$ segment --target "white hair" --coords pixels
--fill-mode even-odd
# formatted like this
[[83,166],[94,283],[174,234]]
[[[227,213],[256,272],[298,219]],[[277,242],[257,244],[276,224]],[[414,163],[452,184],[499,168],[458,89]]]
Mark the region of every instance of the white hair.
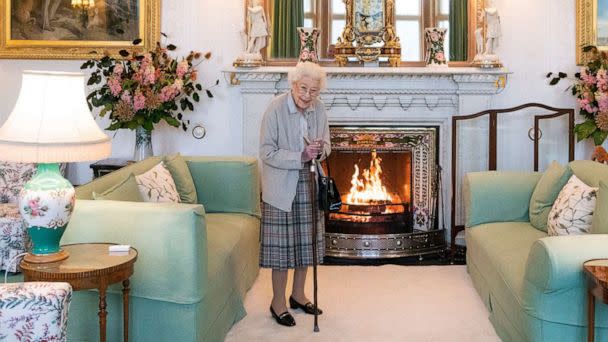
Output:
[[291,86],[296,82],[300,81],[302,78],[307,76],[311,78],[319,81],[320,89],[321,90],[325,89],[326,85],[326,73],[322,67],[315,63],[306,61],[308,62],[300,62],[293,68],[288,72],[288,80]]

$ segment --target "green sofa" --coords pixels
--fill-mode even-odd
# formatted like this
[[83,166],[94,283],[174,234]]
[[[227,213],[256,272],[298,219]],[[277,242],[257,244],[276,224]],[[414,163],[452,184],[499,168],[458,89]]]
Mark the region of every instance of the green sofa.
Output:
[[[259,182],[257,160],[253,158],[185,157],[195,183],[199,204],[142,203],[92,200],[92,191],[100,193],[124,179],[132,172],[137,175],[146,171],[159,162],[160,158],[154,157],[128,166],[76,189],[77,199],[74,213],[61,243],[98,242],[114,242],[134,246],[139,253],[131,283],[129,326],[130,341],[165,341],[169,342],[198,341],[223,341],[230,327],[246,315],[243,305],[244,296],[258,275],[259,233]],[[98,341],[98,294],[94,291],[79,291],[74,293],[69,315],[68,326],[68,341]],[[120,285],[112,285],[107,298],[108,341],[122,341],[122,305]]]
[[[585,341],[587,321],[586,289],[587,283],[582,268],[583,261],[596,258],[608,258],[608,234],[549,237],[545,232],[536,229],[530,224],[528,211],[531,197],[541,173],[493,172],[476,172],[466,174],[464,181],[464,194],[466,221],[467,268],[474,285],[490,313],[490,319],[498,335],[505,341]],[[608,182],[608,166],[589,161],[574,161],[569,164],[574,174],[588,185],[598,187],[600,180]],[[608,340],[608,313],[607,306],[598,302],[596,306],[596,340]]]

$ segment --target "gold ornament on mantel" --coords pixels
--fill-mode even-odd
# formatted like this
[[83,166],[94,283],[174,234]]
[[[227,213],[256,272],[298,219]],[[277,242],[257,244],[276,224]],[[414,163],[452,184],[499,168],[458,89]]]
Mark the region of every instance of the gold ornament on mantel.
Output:
[[[343,0],[345,4],[346,14],[346,24],[339,38],[335,48],[335,57],[336,61],[339,66],[347,66],[349,57],[356,57],[359,61],[366,62],[375,62],[382,57],[387,57],[390,66],[396,67],[399,66],[401,58],[401,46],[393,25],[395,12],[394,5],[394,0],[370,0],[366,2],[365,8],[355,8],[358,1],[354,0]],[[383,46],[374,46],[378,43],[384,43]]]

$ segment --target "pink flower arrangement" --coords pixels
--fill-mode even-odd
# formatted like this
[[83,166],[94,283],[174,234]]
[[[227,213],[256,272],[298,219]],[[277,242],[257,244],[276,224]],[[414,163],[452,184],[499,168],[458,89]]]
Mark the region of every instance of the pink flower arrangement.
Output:
[[[576,97],[577,102],[580,108],[580,114],[584,116],[585,121],[575,125],[574,130],[578,141],[591,138],[597,147],[604,142],[608,136],[608,54],[601,52],[594,46],[586,46],[582,50],[587,53],[590,58],[586,65],[579,70],[581,71],[575,74],[574,84],[571,87],[572,95]],[[547,78],[551,78],[550,85],[555,85],[562,79],[567,78],[567,73],[560,72],[556,74],[552,73],[547,74]]]
[[[116,130],[122,128],[134,129],[141,127],[149,131],[153,130],[155,124],[164,121],[171,126],[180,127],[186,132],[189,120],[184,119],[182,112],[194,109],[194,102],[200,102],[200,97],[198,92],[203,90],[202,86],[196,82],[198,76],[195,61],[201,58],[209,59],[211,55],[192,51],[186,57],[176,58],[169,55],[169,51],[177,49],[172,43],[164,47],[159,42],[153,51],[140,53],[133,51],[121,50],[119,59],[107,56],[99,60],[89,60],[82,65],[81,69],[93,69],[88,81],[88,85],[102,84],[100,88],[94,90],[87,97],[89,108],[97,107],[101,108],[99,115],[103,117],[109,114],[111,122],[107,130]],[[205,88],[206,95],[211,98],[213,94]],[[133,41],[134,45],[138,45],[142,40]]]

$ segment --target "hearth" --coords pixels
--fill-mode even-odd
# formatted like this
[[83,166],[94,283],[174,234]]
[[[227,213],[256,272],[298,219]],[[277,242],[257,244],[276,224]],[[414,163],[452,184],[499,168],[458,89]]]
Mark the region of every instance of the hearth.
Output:
[[365,127],[333,126],[330,129],[332,152],[326,163],[326,170],[335,180],[342,197],[343,204],[339,212],[329,214],[326,218],[326,255],[332,257],[355,258],[391,258],[442,252],[445,248],[445,230],[437,228],[437,200],[438,188],[437,167],[438,127],[405,127],[369,126]]

